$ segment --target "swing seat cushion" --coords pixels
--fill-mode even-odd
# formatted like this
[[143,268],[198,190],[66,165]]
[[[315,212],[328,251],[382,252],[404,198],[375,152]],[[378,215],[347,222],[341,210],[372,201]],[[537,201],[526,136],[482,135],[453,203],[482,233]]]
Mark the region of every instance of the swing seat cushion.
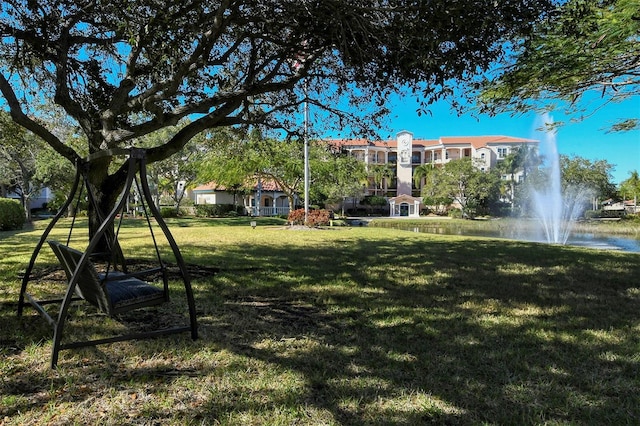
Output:
[[[139,307],[163,303],[165,300],[165,295],[163,290],[137,278],[129,276],[121,272],[114,271],[109,273],[105,282],[106,292],[109,298],[112,310],[115,312],[122,312]],[[101,283],[104,278],[104,274],[98,274]]]

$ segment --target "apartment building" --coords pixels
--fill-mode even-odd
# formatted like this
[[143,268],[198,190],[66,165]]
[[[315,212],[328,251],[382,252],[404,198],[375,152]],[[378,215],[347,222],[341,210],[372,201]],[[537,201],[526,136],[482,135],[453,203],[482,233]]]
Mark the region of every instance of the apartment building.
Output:
[[[453,160],[464,158],[472,158],[475,166],[484,171],[490,170],[515,150],[524,147],[537,149],[539,141],[508,136],[477,136],[443,137],[436,139],[415,139],[411,132],[402,131],[397,134],[395,139],[383,141],[372,141],[364,139],[346,139],[327,141],[365,163],[371,175],[364,195],[379,195],[387,197],[390,203],[392,216],[419,216],[419,211],[421,187],[416,186],[413,177],[416,167],[427,164],[437,167]],[[375,174],[385,165],[391,170],[392,174],[376,178]],[[512,177],[518,181],[522,175],[517,174]],[[511,179],[511,176],[503,176],[504,179]]]

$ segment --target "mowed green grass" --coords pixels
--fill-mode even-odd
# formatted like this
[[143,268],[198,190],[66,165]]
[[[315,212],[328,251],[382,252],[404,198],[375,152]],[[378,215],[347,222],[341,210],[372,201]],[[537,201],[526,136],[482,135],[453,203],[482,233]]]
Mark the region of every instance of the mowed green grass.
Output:
[[[256,230],[239,221],[171,221],[171,227],[188,263],[221,269],[217,274],[195,274],[193,282],[198,310],[200,340],[192,341],[187,334],[62,352],[57,371],[49,368],[52,332],[32,308],[19,320],[14,312],[20,284],[17,274],[24,269],[40,230],[0,234],[0,423],[8,425],[43,424],[171,424],[287,425],[546,424],[639,424],[640,413],[640,255],[492,239],[439,236],[376,228],[338,228],[305,231],[287,229],[275,222],[259,222]],[[74,306],[68,330],[83,336],[110,332],[122,325],[106,319],[88,305]],[[133,221],[120,230],[123,248],[139,257],[151,256],[151,242]],[[179,283],[174,281],[173,303],[139,315],[141,321],[163,318],[182,320],[183,305]],[[41,267],[55,266],[53,256],[45,249],[38,262]],[[64,283],[50,282],[32,287],[44,293]],[[64,238],[64,223],[51,238]]]

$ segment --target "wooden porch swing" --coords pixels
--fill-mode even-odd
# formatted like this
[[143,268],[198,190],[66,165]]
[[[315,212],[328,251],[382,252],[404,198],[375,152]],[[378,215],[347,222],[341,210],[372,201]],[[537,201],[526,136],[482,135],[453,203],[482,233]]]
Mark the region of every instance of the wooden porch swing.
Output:
[[[22,315],[25,306],[30,305],[36,309],[53,328],[51,367],[56,367],[61,350],[157,336],[190,331],[193,340],[198,338],[195,303],[188,270],[178,247],[159,211],[153,202],[147,179],[145,150],[133,148],[125,150],[112,150],[98,153],[76,164],[76,175],[69,197],[45,230],[35,248],[23,278],[18,304],[18,316]],[[63,342],[64,328],[72,301],[84,300],[95,306],[102,312],[113,317],[137,309],[169,302],[169,292],[167,264],[162,260],[151,222],[149,212],[158,224],[171,248],[184,285],[189,315],[189,325],[180,325],[124,334],[100,339]],[[76,211],[85,188],[88,201],[97,207],[96,199],[87,180],[87,173],[92,161],[105,156],[125,156],[128,171],[126,182],[114,207],[105,218],[99,215],[100,226],[91,238],[85,252],[69,247],[76,217],[74,213],[66,243],[47,240],[49,234],[74,200],[76,201]],[[130,273],[118,240],[118,236],[129,194],[134,184],[139,194],[159,266],[151,269]],[[50,246],[64,270],[67,280],[66,292],[62,298],[38,300],[27,291],[37,257],[45,242]],[[152,275],[161,276],[163,285],[159,287],[143,279]],[[108,253],[98,253],[96,249],[105,235],[108,247]],[[49,304],[60,304],[56,319],[44,307]],[[103,270],[99,272],[94,263],[97,259],[107,263]],[[119,215],[118,228],[113,228]]]

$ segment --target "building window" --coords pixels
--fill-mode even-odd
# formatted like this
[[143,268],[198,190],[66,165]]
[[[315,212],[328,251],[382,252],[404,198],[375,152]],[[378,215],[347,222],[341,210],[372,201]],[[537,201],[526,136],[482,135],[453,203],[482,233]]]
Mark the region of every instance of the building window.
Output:
[[480,157],[483,161],[485,158],[485,153],[482,153],[480,156]]
[[419,151],[413,151],[412,154],[412,160],[411,160],[413,164],[420,164],[421,162],[421,155]]
[[445,159],[447,159],[448,161],[449,157],[449,151],[445,151]]
[[356,160],[363,162],[365,161],[365,156],[364,151],[352,151],[351,154]]
[[504,158],[507,156],[508,152],[508,148],[498,148],[497,150],[498,158]]
[[397,163],[397,152],[390,152],[388,155],[388,163],[393,164]]

